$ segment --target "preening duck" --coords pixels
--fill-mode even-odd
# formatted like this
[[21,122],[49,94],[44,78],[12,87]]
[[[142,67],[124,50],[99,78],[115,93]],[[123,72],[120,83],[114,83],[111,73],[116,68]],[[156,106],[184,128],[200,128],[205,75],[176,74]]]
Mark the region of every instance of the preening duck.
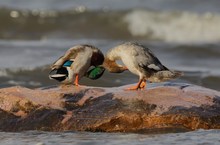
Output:
[[[170,70],[161,63],[157,57],[153,54],[151,50],[137,43],[130,42],[126,42],[109,50],[106,55],[105,57],[104,66],[109,72],[116,73],[120,73],[126,70],[128,70],[134,74],[138,75],[139,77],[139,81],[136,86],[131,87],[126,90],[131,90],[144,89],[146,86],[146,80],[147,80],[151,82],[160,82],[165,81],[176,78],[182,75],[182,73],[177,71],[172,71]],[[116,63],[116,60],[121,60],[124,64],[125,66],[120,65]]]
[[55,79],[64,83],[71,83],[73,82],[77,87],[79,84],[79,80],[84,76],[85,76],[91,65],[92,66],[98,66],[102,64],[104,60],[104,56],[102,52],[97,48],[91,45],[77,45],[73,47],[66,51],[66,53],[62,56],[55,62],[53,64],[51,67],[51,70],[57,70],[57,73],[61,73],[56,76],[56,77],[51,76],[49,77]]

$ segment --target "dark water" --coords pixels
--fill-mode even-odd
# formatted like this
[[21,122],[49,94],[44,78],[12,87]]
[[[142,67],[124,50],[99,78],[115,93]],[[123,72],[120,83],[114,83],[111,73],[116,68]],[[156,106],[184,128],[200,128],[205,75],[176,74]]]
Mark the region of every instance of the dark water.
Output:
[[187,145],[219,145],[220,139],[220,134],[219,130],[200,130],[191,132],[184,133],[180,133],[158,134],[138,134],[116,133],[100,133],[78,132],[60,132],[56,133],[48,132],[41,132],[33,131],[17,133],[10,133],[0,132],[0,144],[5,145],[62,145],[105,145],[121,145],[119,144],[133,145],[135,144],[142,145],[150,144],[155,145],[178,145],[182,144]]
[[[95,0],[91,1],[85,0],[21,0],[0,0],[0,88],[17,85],[33,88],[51,86],[59,83],[48,79],[49,66],[69,48],[74,45],[81,44],[91,44],[96,46],[101,49],[104,53],[109,49],[125,41],[137,41],[149,47],[168,68],[183,71],[186,75],[172,82],[185,82],[199,85],[218,90],[220,90],[220,11],[219,7],[220,1],[216,0],[138,0],[133,1],[125,0]],[[82,132],[60,133],[34,132],[10,133],[1,133],[0,144],[49,144],[134,144],[149,144],[162,145],[166,144],[207,145],[215,145],[219,144],[219,130],[213,130],[207,131],[203,130],[192,132],[155,135],[135,134],[81,133]],[[111,87],[138,82],[138,77],[128,72],[121,74],[111,74],[107,72],[99,80],[93,81],[83,78],[80,83],[86,85]]]

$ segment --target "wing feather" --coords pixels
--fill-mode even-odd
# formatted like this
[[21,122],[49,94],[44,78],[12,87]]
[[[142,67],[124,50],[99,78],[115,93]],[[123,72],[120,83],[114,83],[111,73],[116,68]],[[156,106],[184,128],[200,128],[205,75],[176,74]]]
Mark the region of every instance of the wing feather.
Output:
[[68,60],[73,60],[73,62],[79,52],[81,52],[85,50],[85,46],[83,45],[78,45],[76,46],[75,46],[66,51],[67,52],[56,61],[52,64],[51,69],[54,70],[52,69],[57,69],[61,67],[62,67],[63,64]]
[[165,67],[153,53],[150,49],[145,47],[141,45],[138,45],[138,47],[136,51],[140,54],[137,57],[137,61],[140,68],[141,66],[141,68],[150,72],[156,72],[166,70],[167,70],[169,69]]

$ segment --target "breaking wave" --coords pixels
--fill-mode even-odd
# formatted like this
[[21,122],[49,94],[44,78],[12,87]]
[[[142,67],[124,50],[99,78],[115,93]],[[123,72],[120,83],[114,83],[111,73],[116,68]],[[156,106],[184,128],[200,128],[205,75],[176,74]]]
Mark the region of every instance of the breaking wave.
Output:
[[220,14],[208,12],[206,13],[200,13],[185,11],[154,11],[145,9],[125,10],[121,11],[89,10],[84,7],[77,7],[79,8],[68,10],[18,10],[6,8],[0,8],[0,17],[1,21],[0,30],[0,39],[36,39],[59,38],[70,39],[87,38],[116,39],[140,39],[168,42],[185,43],[201,43],[220,42],[220,33],[219,29],[220,23]]
[[219,29],[220,23],[220,14],[207,13],[201,14],[189,12],[160,12],[141,10],[135,10],[135,11],[128,12],[124,18],[124,22],[128,23],[128,29],[130,33],[134,36],[140,36],[154,40],[160,40],[168,42],[178,42],[182,43],[191,42],[201,42],[203,43],[216,42],[220,41],[220,33]]

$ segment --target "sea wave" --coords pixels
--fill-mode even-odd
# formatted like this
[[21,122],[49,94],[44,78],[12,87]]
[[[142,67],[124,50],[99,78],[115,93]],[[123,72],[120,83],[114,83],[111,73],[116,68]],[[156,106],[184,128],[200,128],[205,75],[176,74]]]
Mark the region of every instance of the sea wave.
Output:
[[39,87],[50,84],[51,82],[47,81],[49,80],[47,73],[48,75],[48,66],[42,66],[44,67],[28,68],[14,68],[0,69],[0,88],[5,87],[13,86],[15,85],[19,85],[28,87],[32,88]]
[[210,43],[211,42],[220,42],[220,33],[219,29],[220,23],[220,14],[214,14],[209,12],[201,14],[190,12],[163,12],[153,11],[139,10],[135,10],[125,14],[124,21],[128,23],[128,29],[133,36],[140,36],[154,40],[161,40],[167,42],[177,42],[181,43],[194,42]]
[[128,31],[124,29],[126,24],[121,20],[125,12],[107,12],[102,10],[96,11],[90,11],[83,7],[78,8],[67,10],[62,11],[56,10],[19,10],[4,8],[0,8],[0,18],[2,21],[0,27],[0,39],[45,39],[49,38],[53,39],[60,38],[68,39],[73,38],[71,39],[84,38],[103,38],[101,39],[110,38],[127,38],[131,36]]
[[220,21],[220,14],[208,12],[204,13],[200,13],[185,11],[154,11],[145,9],[125,10],[121,11],[93,10],[94,11],[89,10],[85,7],[81,6],[73,9],[65,10],[19,10],[7,8],[0,8],[0,17],[1,21],[0,30],[0,39],[37,39],[60,38],[76,39],[80,38],[122,39],[137,39],[159,41],[175,43],[211,43],[220,41],[220,33],[219,29]]

